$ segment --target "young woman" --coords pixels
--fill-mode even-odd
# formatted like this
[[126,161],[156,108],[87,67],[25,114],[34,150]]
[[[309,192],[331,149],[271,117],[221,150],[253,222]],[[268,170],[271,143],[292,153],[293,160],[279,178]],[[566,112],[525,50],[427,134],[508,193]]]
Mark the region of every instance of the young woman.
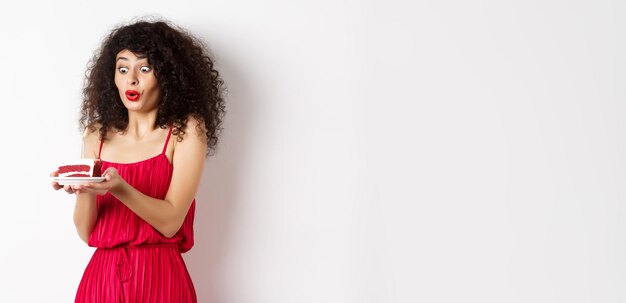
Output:
[[[181,29],[162,21],[156,22],[141,21],[116,28],[109,34],[93,58],[88,71],[83,94],[80,123],[84,131],[84,158],[101,158],[104,182],[61,186],[55,181],[52,185],[55,190],[63,189],[76,197],[74,220],[78,234],[89,246],[97,247],[84,273],[76,294],[75,302],[197,302],[195,290],[181,255],[193,246],[193,227],[195,200],[206,156],[215,149],[225,108],[222,92],[223,83],[202,43]],[[58,170],[50,175],[57,176]]]

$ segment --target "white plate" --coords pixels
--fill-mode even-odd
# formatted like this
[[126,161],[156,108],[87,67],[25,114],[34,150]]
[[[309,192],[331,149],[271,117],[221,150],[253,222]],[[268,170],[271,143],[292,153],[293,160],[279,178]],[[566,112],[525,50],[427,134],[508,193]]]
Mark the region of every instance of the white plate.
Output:
[[52,181],[56,181],[59,185],[75,185],[89,183],[93,182],[96,183],[103,182],[105,179],[105,177],[51,177]]

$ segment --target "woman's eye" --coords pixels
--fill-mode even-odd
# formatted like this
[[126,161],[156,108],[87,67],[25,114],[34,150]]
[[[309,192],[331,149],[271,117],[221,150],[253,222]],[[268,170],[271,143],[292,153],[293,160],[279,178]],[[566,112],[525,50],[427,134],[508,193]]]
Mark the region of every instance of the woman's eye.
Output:
[[147,72],[151,71],[151,67],[147,66],[143,66],[139,69],[143,72]]
[[119,69],[118,67],[119,72],[123,74],[124,74],[128,72],[128,68],[124,67],[120,67]]

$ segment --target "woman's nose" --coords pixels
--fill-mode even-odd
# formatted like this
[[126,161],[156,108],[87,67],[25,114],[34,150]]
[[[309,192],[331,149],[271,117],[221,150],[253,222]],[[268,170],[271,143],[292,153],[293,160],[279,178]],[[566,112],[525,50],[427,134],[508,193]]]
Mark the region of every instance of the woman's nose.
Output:
[[137,77],[136,77],[134,72],[129,72],[127,75],[127,80],[126,78],[127,84],[132,85],[137,85],[138,81]]

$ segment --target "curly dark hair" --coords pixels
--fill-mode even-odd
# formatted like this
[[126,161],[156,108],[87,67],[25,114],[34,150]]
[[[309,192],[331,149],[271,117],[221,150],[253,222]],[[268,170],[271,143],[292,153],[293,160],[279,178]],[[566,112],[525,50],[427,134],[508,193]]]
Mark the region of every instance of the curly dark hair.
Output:
[[128,111],[121,101],[114,79],[116,55],[123,50],[128,50],[136,54],[145,55],[154,70],[161,93],[158,109],[156,123],[159,128],[173,127],[173,132],[179,142],[183,139],[188,118],[192,117],[204,124],[206,130],[207,156],[216,148],[222,121],[225,111],[223,92],[224,83],[214,66],[214,62],[208,54],[204,43],[184,30],[165,21],[137,21],[132,24],[117,26],[104,40],[100,49],[96,51],[87,68],[79,121],[81,130],[88,128],[93,133],[99,124],[100,140],[106,140],[107,129],[112,128],[123,133],[128,125]]

